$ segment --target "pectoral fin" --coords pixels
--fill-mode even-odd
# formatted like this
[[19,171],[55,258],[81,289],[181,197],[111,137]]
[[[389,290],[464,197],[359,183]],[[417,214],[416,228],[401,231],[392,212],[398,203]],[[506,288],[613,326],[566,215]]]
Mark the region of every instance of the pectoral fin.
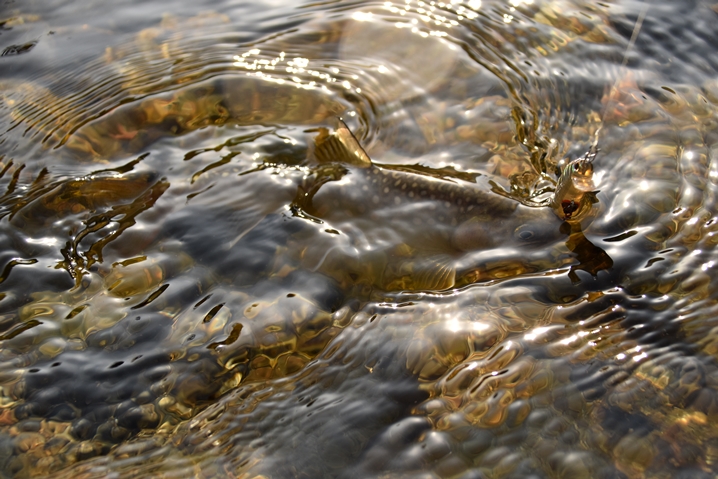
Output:
[[455,286],[456,278],[456,269],[452,258],[446,254],[408,260],[399,264],[394,272],[389,267],[385,273],[385,279],[389,281],[385,289],[392,290],[417,291],[440,291],[449,289]]

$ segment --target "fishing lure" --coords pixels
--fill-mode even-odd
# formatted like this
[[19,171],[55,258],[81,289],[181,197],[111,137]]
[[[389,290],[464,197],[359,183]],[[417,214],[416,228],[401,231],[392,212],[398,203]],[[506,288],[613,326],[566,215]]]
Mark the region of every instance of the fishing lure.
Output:
[[591,210],[593,204],[597,202],[596,195],[598,191],[594,182],[593,165],[597,150],[593,147],[587,154],[582,157],[572,161],[565,166],[559,178],[550,206],[561,220],[569,222],[577,222],[583,220]]

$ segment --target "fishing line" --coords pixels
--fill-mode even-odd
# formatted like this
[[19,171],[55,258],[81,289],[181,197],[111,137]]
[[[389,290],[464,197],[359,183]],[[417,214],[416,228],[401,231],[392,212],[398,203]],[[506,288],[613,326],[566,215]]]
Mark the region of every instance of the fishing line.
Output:
[[[600,116],[600,121],[598,129],[596,131],[594,141],[587,155],[591,159],[595,158],[598,151],[598,147],[599,135],[603,127],[605,116],[610,106],[614,103],[613,96],[615,90],[616,90],[621,79],[620,74],[616,79],[613,85],[609,91],[608,100],[604,106]],[[628,55],[633,47],[639,34],[648,9],[649,5],[645,0],[643,0],[641,9],[633,28],[632,34],[627,47],[624,53],[622,62],[620,68],[621,71],[626,67],[628,60]]]
[[618,76],[609,91],[608,99],[601,113],[599,126],[596,131],[593,143],[585,155],[567,164],[560,173],[553,195],[548,203],[560,219],[576,223],[592,209],[592,205],[598,201],[595,195],[599,192],[596,188],[593,175],[594,171],[592,163],[597,156],[599,136],[602,129],[607,111],[612,104],[612,98],[621,78],[620,71],[626,67],[629,53],[635,43],[646,15],[648,4],[643,0],[641,9],[634,25],[633,31],[627,47],[624,53]]

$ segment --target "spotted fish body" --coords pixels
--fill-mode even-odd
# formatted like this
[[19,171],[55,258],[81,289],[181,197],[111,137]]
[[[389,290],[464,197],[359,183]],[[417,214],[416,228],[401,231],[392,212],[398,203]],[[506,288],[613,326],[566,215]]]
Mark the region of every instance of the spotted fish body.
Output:
[[307,200],[303,206],[306,212],[350,237],[353,245],[361,251],[382,251],[382,264],[374,268],[384,272],[380,286],[407,289],[445,289],[454,286],[456,261],[466,252],[502,247],[524,247],[559,236],[559,222],[549,208],[530,208],[492,191],[488,178],[481,175],[456,172],[452,169],[432,169],[420,166],[379,165],[372,162],[348,129],[343,123],[333,134],[323,129],[315,139],[312,154],[319,165],[304,193]]

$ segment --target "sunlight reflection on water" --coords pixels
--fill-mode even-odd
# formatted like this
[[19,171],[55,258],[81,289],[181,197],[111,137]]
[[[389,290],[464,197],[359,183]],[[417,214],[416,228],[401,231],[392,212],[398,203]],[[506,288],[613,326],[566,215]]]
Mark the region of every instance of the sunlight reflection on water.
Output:
[[[652,3],[633,48],[626,50],[644,3],[628,0],[608,5],[566,1],[343,2],[295,4],[272,2],[67,4],[30,1],[8,6],[0,19],[2,62],[0,103],[0,474],[4,477],[419,477],[712,477],[716,472],[718,389],[715,271],[717,112],[715,9],[701,2]],[[561,167],[588,152],[600,127],[591,213],[566,223],[549,207]]]

